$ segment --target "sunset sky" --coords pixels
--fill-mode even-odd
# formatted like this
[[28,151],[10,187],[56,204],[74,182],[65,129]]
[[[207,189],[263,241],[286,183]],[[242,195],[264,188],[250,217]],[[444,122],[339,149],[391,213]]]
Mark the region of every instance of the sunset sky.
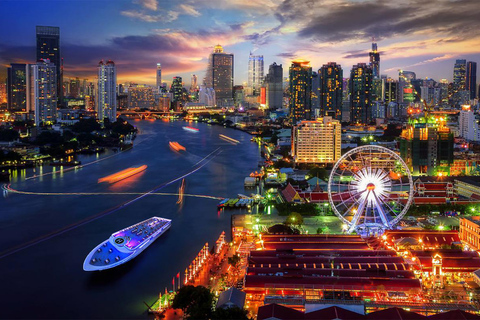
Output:
[[367,62],[372,36],[376,38],[381,56],[381,73],[398,79],[398,69],[414,71],[418,77],[430,77],[436,80],[446,78],[451,81],[455,59],[462,58],[480,63],[480,0],[399,0],[395,1],[367,0],[207,0],[196,1],[170,0],[61,0],[54,1],[0,0],[0,80],[6,77],[6,66],[13,62],[33,63],[35,59],[35,25],[59,26],[61,31],[61,52],[64,59],[65,77],[79,77],[94,80],[97,64],[100,59],[112,59],[117,64],[118,82],[154,83],[156,63],[160,62],[163,67],[163,79],[169,83],[173,76],[182,76],[186,85],[190,84],[191,73],[203,78],[208,56],[215,44],[221,44],[226,51],[235,55],[235,85],[247,80],[248,55],[250,51],[264,55],[265,71],[272,62],[283,63],[285,77],[288,73],[288,66],[293,58],[309,59],[314,70],[331,60],[341,64],[347,78],[353,63]]

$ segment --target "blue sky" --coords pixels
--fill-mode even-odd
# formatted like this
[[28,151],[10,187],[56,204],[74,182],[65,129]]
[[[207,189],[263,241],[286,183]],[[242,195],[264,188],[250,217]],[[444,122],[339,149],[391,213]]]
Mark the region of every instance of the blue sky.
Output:
[[235,83],[240,84],[247,79],[248,55],[250,51],[264,55],[266,71],[272,62],[283,63],[285,77],[291,60],[295,58],[310,60],[314,71],[331,60],[341,64],[347,77],[353,64],[367,61],[372,37],[376,37],[381,55],[381,73],[397,78],[398,69],[415,71],[418,77],[431,77],[437,80],[444,78],[451,80],[455,59],[460,58],[480,62],[480,20],[478,16],[480,5],[477,0],[435,0],[431,1],[407,0],[391,1],[371,0],[186,0],[62,0],[0,0],[0,31],[0,79],[5,78],[5,67],[12,62],[35,62],[35,25],[59,26],[61,30],[61,48],[65,66],[65,76],[94,79],[97,62],[102,59],[113,59],[116,63],[119,82],[154,83],[156,62],[162,63],[164,78],[168,83],[174,76],[182,76],[186,85],[190,83],[191,73],[203,78],[208,56],[216,44],[224,45],[225,51],[235,54]]

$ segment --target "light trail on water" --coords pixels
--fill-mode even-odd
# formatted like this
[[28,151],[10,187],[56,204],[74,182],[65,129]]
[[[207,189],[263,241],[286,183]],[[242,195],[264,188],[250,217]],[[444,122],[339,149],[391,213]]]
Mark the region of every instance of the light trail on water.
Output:
[[107,210],[86,218],[77,222],[29,241],[25,243],[6,250],[0,253],[0,259],[4,258],[35,245],[60,235],[84,225],[122,209],[135,202],[149,195],[153,195],[159,190],[196,172],[205,166],[219,154],[221,153],[220,147],[210,153],[201,160],[202,163],[188,172],[178,177],[167,182],[163,183],[149,191],[139,195],[137,197]]

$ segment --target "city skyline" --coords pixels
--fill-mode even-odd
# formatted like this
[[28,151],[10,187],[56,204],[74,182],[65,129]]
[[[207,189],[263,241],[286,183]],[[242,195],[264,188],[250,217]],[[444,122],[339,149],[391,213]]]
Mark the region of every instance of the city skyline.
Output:
[[[169,84],[174,75],[189,79],[193,72],[203,79],[206,70],[209,54],[218,43],[235,56],[235,85],[247,81],[249,53],[265,56],[265,65],[273,63],[289,65],[293,59],[302,58],[310,61],[314,71],[330,61],[338,62],[344,70],[350,70],[352,66],[369,60],[370,43],[374,37],[382,58],[381,73],[397,78],[399,69],[416,71],[418,77],[430,77],[437,80],[444,78],[452,81],[454,60],[480,61],[480,23],[475,16],[477,2],[470,0],[448,1],[440,0],[433,4],[404,3],[395,5],[376,1],[345,1],[329,0],[315,7],[297,0],[276,1],[272,0],[244,1],[187,1],[172,3],[149,0],[95,2],[95,10],[91,10],[90,1],[71,1],[67,2],[49,1],[41,3],[33,1],[1,1],[0,6],[9,13],[0,23],[4,30],[15,30],[0,37],[0,78],[6,78],[6,66],[11,63],[35,63],[35,26],[40,25],[60,27],[61,50],[64,61],[65,77],[94,78],[98,61],[105,57],[117,61],[119,82],[133,81],[138,83],[155,84],[156,63],[162,64],[164,78]],[[104,23],[104,12],[109,12],[108,24]],[[357,14],[364,11],[369,13],[365,17]]]

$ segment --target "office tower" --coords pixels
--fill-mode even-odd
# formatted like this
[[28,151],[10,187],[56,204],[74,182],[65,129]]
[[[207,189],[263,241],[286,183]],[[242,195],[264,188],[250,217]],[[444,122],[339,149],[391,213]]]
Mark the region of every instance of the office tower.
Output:
[[27,64],[22,64],[12,63],[7,70],[7,109],[12,112],[17,112],[26,111],[27,109],[26,101],[27,97]]
[[371,102],[372,79],[373,81],[372,69],[370,66],[364,63],[360,63],[353,66],[351,71],[349,84],[350,92],[350,121],[354,124],[368,124],[372,119]]
[[446,126],[445,122],[432,117],[422,118],[408,123],[406,129],[403,130],[400,139],[400,154],[410,169],[413,175],[434,175],[437,167],[441,165],[451,165],[453,161],[454,140],[449,128]]
[[414,101],[415,100],[416,92],[411,82],[411,81],[416,79],[416,75],[414,72],[408,71],[399,70],[399,102],[410,103]]
[[311,100],[311,110],[312,118],[316,118],[321,116],[320,107],[320,99],[319,101],[320,95],[320,78],[318,73],[314,71],[312,71],[312,79]]
[[159,63],[157,63],[156,76],[156,85],[157,91],[162,85],[162,71],[161,64]]
[[145,109],[143,108],[150,109],[155,106],[155,99],[152,88],[150,86],[142,85],[133,85],[128,88],[127,99],[127,108],[130,109]]
[[470,61],[467,63],[466,72],[466,90],[469,91],[470,95],[470,100],[472,100],[476,98],[477,97],[476,92],[476,87],[477,63],[475,62]]
[[216,106],[233,106],[233,89],[234,67],[234,55],[232,54],[225,53],[221,45],[216,45],[212,54],[210,54],[205,81],[206,86],[214,89],[216,98]]
[[309,120],[311,117],[311,101],[312,79],[312,70],[309,61],[297,60],[292,62],[289,71],[290,98],[289,115],[295,125],[299,120]]
[[466,60],[464,59],[457,59],[455,65],[454,64],[453,81],[453,86],[454,92],[457,92],[465,90],[466,70]]
[[175,77],[173,77],[173,79],[170,92],[173,94],[173,98],[172,102],[182,101],[183,99],[183,89],[182,78],[177,76]]
[[459,136],[460,136],[469,141],[478,142],[480,141],[480,128],[479,124],[480,120],[480,116],[472,111],[470,105],[463,105],[459,115]]
[[334,163],[341,157],[341,125],[340,121],[332,119],[332,117],[323,117],[313,121],[302,121],[293,127],[292,134],[292,153],[295,163],[316,164],[323,164]]
[[372,69],[372,74],[374,79],[380,79],[380,54],[377,49],[377,43],[372,43],[372,50],[369,54],[370,60],[370,66]]
[[254,55],[253,56],[251,52],[249,56],[248,71],[248,86],[252,91],[252,95],[256,96],[260,94],[260,88],[262,84],[264,77],[264,62],[263,55]]
[[341,121],[342,117],[343,84],[343,71],[340,65],[334,62],[325,63],[319,70],[320,82],[320,116],[330,116],[337,120]]
[[35,64],[29,65],[27,71],[27,101],[28,111],[34,111],[35,126],[49,124],[55,122],[57,110],[57,75],[56,65],[48,60],[50,59],[43,59]]
[[114,63],[112,60],[108,60],[105,64],[103,60],[98,63],[98,80],[96,100],[97,100],[96,106],[97,116],[100,122],[103,122],[105,118],[108,118],[110,122],[115,122],[117,117],[116,113],[117,109],[116,84],[117,86],[116,68]]
[[216,98],[215,97],[215,91],[211,88],[201,85],[199,91],[199,103],[205,105],[205,106],[214,107],[215,105]]
[[0,82],[0,105],[6,103],[7,103],[7,86],[6,82],[2,82],[4,81]]
[[40,61],[42,59],[49,59],[51,63],[55,64],[56,70],[56,76],[57,92],[58,102],[62,103],[63,99],[63,69],[61,53],[60,48],[60,27],[44,26],[36,26],[36,61]]
[[398,83],[396,80],[389,78],[388,77],[385,81],[385,96],[384,100],[387,105],[391,102],[398,102]]
[[77,98],[79,97],[80,87],[80,81],[78,77],[74,79],[70,79],[69,86],[68,96],[73,98]]
[[282,65],[277,65],[275,62],[269,66],[269,70],[267,75],[265,79],[266,87],[266,103],[267,107],[271,110],[281,109],[283,106],[283,69]]
[[198,86],[198,78],[194,73],[191,78],[191,81],[190,92],[198,91],[199,87]]

